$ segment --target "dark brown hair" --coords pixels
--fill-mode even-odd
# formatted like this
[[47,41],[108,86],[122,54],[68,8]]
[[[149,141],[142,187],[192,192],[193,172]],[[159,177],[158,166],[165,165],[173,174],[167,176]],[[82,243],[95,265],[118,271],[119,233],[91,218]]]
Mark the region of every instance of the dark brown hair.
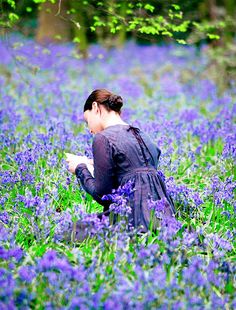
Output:
[[107,110],[110,111],[112,110],[118,112],[120,115],[121,109],[121,108],[123,105],[123,100],[121,96],[117,95],[116,95],[105,89],[96,89],[90,94],[85,103],[84,108],[84,112],[87,110],[91,110],[92,108],[92,104],[95,100],[98,104],[100,104],[104,105]]

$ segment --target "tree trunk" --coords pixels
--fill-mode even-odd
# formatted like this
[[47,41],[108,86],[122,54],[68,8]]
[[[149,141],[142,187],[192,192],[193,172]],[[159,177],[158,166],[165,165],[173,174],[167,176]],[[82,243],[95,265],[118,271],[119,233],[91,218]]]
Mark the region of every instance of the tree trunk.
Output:
[[[124,45],[126,38],[126,27],[124,23],[122,23],[121,28],[118,33],[117,44],[118,42],[118,47],[120,47]],[[120,16],[124,18],[125,20],[126,16],[127,4],[125,0],[121,5]]]
[[71,36],[71,23],[69,19],[67,14],[68,4],[69,0],[62,0],[58,1],[54,4],[48,1],[41,4],[39,8],[38,23],[38,27],[36,33],[36,41],[40,43],[57,42],[65,42],[70,40]]
[[[209,10],[209,16],[211,21],[213,21],[213,22],[217,20],[217,11],[216,0],[208,0]],[[222,39],[218,40],[213,40],[211,43],[212,47],[216,47],[221,45],[222,43],[221,41]]]
[[77,0],[71,2],[71,6],[74,10],[75,8],[75,13],[73,13],[72,17],[74,21],[73,26],[73,37],[79,39],[78,46],[78,48],[84,59],[88,57],[88,42],[86,28],[85,14],[85,10],[83,10],[83,5],[82,1]]
[[[236,11],[236,7],[235,0],[224,0],[225,7],[226,11],[226,14],[232,18],[232,20],[235,20],[236,16],[235,16]],[[224,36],[225,37],[224,39],[225,43],[231,43],[233,41],[235,34],[235,28],[232,24],[231,26],[229,26],[225,29]]]

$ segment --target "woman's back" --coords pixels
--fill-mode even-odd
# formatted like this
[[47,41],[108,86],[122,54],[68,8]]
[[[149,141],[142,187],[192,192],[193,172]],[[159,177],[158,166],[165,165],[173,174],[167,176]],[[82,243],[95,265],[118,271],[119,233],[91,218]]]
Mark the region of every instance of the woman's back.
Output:
[[94,176],[96,181],[95,188],[96,193],[101,197],[105,194],[111,193],[112,189],[117,188],[125,183],[130,179],[134,179],[134,185],[135,189],[133,198],[130,201],[132,212],[128,221],[135,227],[142,225],[147,232],[150,222],[150,210],[148,206],[148,198],[152,197],[153,200],[158,200],[162,198],[166,198],[168,202],[165,208],[165,215],[171,216],[174,212],[174,206],[172,200],[168,197],[165,185],[156,170],[159,158],[161,152],[152,142],[149,136],[136,127],[120,124],[106,127],[103,131],[95,135],[93,143],[94,169]]
[[[116,155],[117,164],[121,169],[123,168],[129,170],[133,168],[142,166],[146,166],[144,155],[148,162],[148,166],[157,167],[158,161],[160,154],[160,150],[153,144],[148,136],[142,131],[135,127],[128,125],[123,125],[117,124],[119,125],[110,126],[108,127],[100,133],[107,137],[112,144],[116,147],[116,152],[115,157]],[[149,153],[145,147],[143,149],[145,154],[143,155],[141,146],[137,142],[137,132],[141,136],[149,151]],[[124,157],[128,162],[126,163],[129,165],[124,167],[124,163],[123,161]]]

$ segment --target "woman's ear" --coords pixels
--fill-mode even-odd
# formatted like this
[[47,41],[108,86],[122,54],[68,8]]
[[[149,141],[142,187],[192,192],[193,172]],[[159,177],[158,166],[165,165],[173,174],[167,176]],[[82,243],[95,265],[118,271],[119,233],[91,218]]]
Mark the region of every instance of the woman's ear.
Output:
[[95,100],[92,104],[92,109],[94,109],[96,111],[98,107],[98,105],[96,101]]
[[92,104],[92,109],[93,109],[95,113],[100,113],[100,109],[98,104],[95,100]]

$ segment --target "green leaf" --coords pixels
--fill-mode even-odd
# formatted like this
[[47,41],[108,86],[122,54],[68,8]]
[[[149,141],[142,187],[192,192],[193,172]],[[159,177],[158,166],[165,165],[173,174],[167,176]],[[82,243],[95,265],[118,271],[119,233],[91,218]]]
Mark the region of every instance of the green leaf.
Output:
[[165,19],[164,18],[163,16],[159,16],[155,19],[159,22],[157,23],[163,23]]
[[61,38],[63,37],[59,34],[58,34],[54,36],[54,39],[59,40],[63,39]]
[[9,18],[11,22],[15,22],[15,21],[19,20],[19,16],[17,14],[13,13],[9,13]]
[[26,11],[28,12],[32,12],[32,8],[30,7],[26,7]]
[[138,17],[140,18],[135,18],[131,21],[130,22],[129,21],[130,25],[128,29],[129,30],[136,29],[138,25],[139,29],[138,30],[139,32],[141,28],[141,32],[146,33],[148,33],[146,32],[150,30],[147,30],[148,28],[145,30],[145,27],[151,27],[148,25],[146,25],[146,21],[145,23],[144,18]]
[[116,33],[116,28],[114,27],[113,26],[110,30],[111,33]]
[[169,10],[168,15],[172,21],[173,17],[174,19],[174,15],[172,10]]
[[130,9],[127,9],[126,12],[126,14],[132,14],[134,12]]
[[137,7],[142,8],[143,6],[144,5],[140,2],[139,1],[136,5]]
[[175,4],[172,4],[172,7],[176,10],[180,10],[180,6]]
[[227,26],[226,22],[223,21],[219,21],[218,23],[218,27],[216,28],[225,28]]
[[184,21],[184,22],[177,26],[173,25],[172,30],[176,32],[186,32],[189,24],[191,22],[189,21]]
[[14,0],[7,0],[7,2],[14,10],[16,7],[16,5]]
[[176,41],[180,44],[184,44],[184,45],[188,43],[184,40],[182,39],[176,39]]
[[181,12],[177,13],[175,13],[174,16],[179,19],[182,19],[183,17],[183,13]]
[[149,4],[146,4],[144,7],[144,9],[149,10],[147,11],[153,12],[155,8],[155,7]]
[[73,40],[74,43],[80,43],[80,38],[79,37],[75,37]]
[[207,36],[210,37],[208,38],[212,40],[215,39],[217,40],[221,38],[220,37],[219,35],[207,33]]
[[47,0],[32,0],[36,3],[43,3]]
[[154,35],[159,33],[158,31],[155,27],[151,26],[143,26],[137,30],[142,33],[150,34]]
[[170,36],[168,37],[173,37],[173,34],[170,32],[166,30],[167,31],[163,31],[162,34],[163,35]]

